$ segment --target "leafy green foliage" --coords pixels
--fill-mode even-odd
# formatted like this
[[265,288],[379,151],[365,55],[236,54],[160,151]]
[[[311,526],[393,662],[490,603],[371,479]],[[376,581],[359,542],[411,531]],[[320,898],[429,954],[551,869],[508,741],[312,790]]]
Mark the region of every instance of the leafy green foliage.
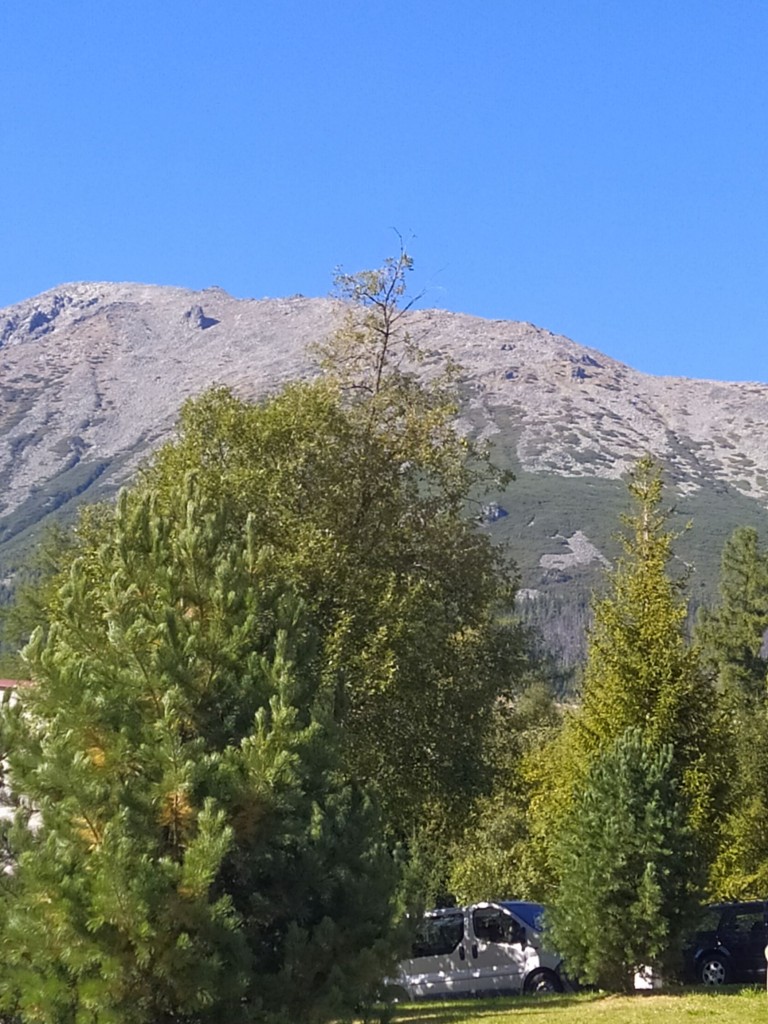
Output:
[[25,651],[35,683],[2,718],[2,738],[9,783],[18,798],[17,823],[6,837],[6,853],[16,866],[6,878],[0,990],[4,1007],[29,1021],[158,1022],[176,1020],[325,1021],[349,1012],[379,978],[391,959],[396,867],[380,840],[377,813],[366,792],[348,781],[341,767],[330,677],[318,674],[313,631],[297,599],[278,581],[270,550],[259,544],[253,517],[234,525],[227,503],[208,497],[191,476],[158,499],[151,489],[122,496],[113,515],[102,515],[96,532],[101,544],[81,544],[66,576],[47,590],[47,619]]
[[632,991],[635,973],[643,966],[666,971],[670,966],[670,951],[678,950],[695,909],[696,858],[693,849],[694,838],[686,822],[686,810],[676,783],[673,749],[668,745],[659,746],[637,729],[626,730],[595,759],[562,830],[556,852],[559,888],[550,916],[552,940],[565,959],[570,972],[583,980],[616,991]]
[[525,758],[534,758],[561,726],[561,712],[554,703],[548,683],[533,672],[523,682],[521,693],[512,706],[497,717],[494,732],[489,733],[485,754],[493,767],[494,783],[492,791],[477,800],[464,828],[458,831],[451,848],[451,868],[448,887],[458,902],[465,903],[525,893],[528,880],[521,870],[524,860],[523,852],[527,842],[526,813],[531,792],[521,769]]
[[[177,439],[162,449],[117,507],[85,511],[72,535],[52,549],[52,573],[31,591],[21,618],[39,626],[26,653],[37,686],[5,724],[5,749],[11,752],[11,784],[43,817],[39,833],[18,827],[8,848],[19,866],[11,885],[5,1000],[31,1020],[93,1014],[95,1020],[231,1019],[320,1021],[343,1014],[386,969],[392,948],[392,861],[377,839],[379,826],[372,791],[383,804],[388,839],[426,850],[425,836],[437,837],[431,859],[439,861],[450,824],[491,781],[485,741],[496,729],[522,662],[523,633],[501,613],[514,599],[516,572],[467,514],[469,493],[493,472],[484,453],[454,431],[450,372],[421,385],[411,369],[421,357],[399,314],[409,262],[403,254],[379,273],[349,276],[340,282],[351,303],[342,330],[323,350],[324,377],[292,386],[257,406],[218,388],[183,407]],[[423,868],[437,877],[443,866],[432,862]]]
[[768,715],[764,707],[750,714],[740,712],[731,722],[731,771],[726,774],[727,796],[723,803],[716,855],[710,871],[708,890],[714,899],[746,899],[761,898],[768,889]]

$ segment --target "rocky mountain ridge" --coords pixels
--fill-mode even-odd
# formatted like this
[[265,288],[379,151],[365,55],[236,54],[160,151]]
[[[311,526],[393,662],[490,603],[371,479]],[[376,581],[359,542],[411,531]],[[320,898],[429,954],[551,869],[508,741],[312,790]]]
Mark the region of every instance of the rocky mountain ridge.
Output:
[[[339,305],[328,299],[235,299],[216,287],[197,292],[152,285],[79,283],[55,289],[0,312],[0,470],[3,480],[0,516],[14,510],[37,481],[58,470],[71,454],[111,459],[167,436],[181,400],[216,381],[257,397],[311,370],[305,347],[332,330]],[[493,321],[435,310],[413,313],[410,327],[433,352],[435,365],[443,351],[463,365],[470,410],[480,413],[486,435],[497,433],[493,414],[500,406],[512,410],[521,427],[516,453],[524,469],[571,475],[622,476],[641,450],[650,450],[669,466],[677,487],[693,489],[702,478],[719,478],[762,502],[768,502],[768,384],[706,381],[645,375],[600,353],[528,323]]]
[[[230,385],[241,395],[257,398],[313,371],[307,345],[326,337],[340,318],[341,304],[328,298],[236,299],[217,287],[198,291],[152,285],[79,283],[62,286],[0,311],[0,578],[12,571],[16,552],[42,521],[70,511],[76,502],[109,496],[128,479],[151,449],[171,434],[181,401],[216,383]],[[489,320],[437,310],[411,313],[409,329],[429,353],[423,373],[436,372],[446,354],[462,366],[463,428],[491,440],[499,458],[519,475],[508,495],[495,496],[500,513],[486,516],[487,526],[511,542],[523,568],[523,584],[531,594],[548,582],[566,582],[581,565],[599,569],[609,556],[608,529],[597,523],[595,511],[611,504],[614,485],[644,450],[662,460],[679,499],[711,506],[713,494],[739,505],[738,517],[768,522],[768,384],[706,381],[645,375],[599,352],[528,323]]]

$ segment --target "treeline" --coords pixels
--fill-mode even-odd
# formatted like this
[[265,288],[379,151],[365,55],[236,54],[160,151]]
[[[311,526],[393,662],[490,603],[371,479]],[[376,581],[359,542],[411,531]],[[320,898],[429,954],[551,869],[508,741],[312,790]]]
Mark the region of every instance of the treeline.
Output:
[[22,593],[12,614],[31,686],[2,711],[0,741],[14,820],[1,826],[6,871],[0,877],[0,1012],[42,1022],[331,1021],[362,1011],[407,945],[406,911],[428,902],[509,896],[545,898],[553,907],[552,930],[572,968],[587,979],[622,988],[638,963],[666,968],[697,897],[760,892],[766,865],[765,761],[768,755],[762,635],[768,614],[768,559],[748,530],[729,545],[721,606],[703,617],[694,643],[688,637],[683,586],[666,573],[674,539],[666,529],[658,468],[645,458],[631,479],[625,553],[595,605],[579,707],[566,714],[554,699],[551,666],[531,630],[514,615],[517,572],[467,512],[469,497],[500,482],[487,451],[455,431],[455,367],[425,383],[417,372],[424,353],[406,331],[408,257],[403,251],[379,270],[338,278],[349,311],[340,332],[316,350],[321,376],[253,405],[220,388],[184,405],[177,432],[114,505],[84,509],[75,528],[49,542],[44,575]]

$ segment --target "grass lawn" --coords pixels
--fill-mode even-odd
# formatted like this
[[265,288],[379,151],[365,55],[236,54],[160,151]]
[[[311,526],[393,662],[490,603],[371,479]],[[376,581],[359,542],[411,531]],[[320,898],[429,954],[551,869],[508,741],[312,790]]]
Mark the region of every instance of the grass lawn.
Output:
[[690,989],[676,993],[648,993],[631,996],[608,995],[600,993],[472,1000],[457,1000],[400,1005],[395,1008],[392,1024],[549,1024],[667,1024],[680,1024],[693,1020],[722,1022],[726,1024],[768,1024],[768,996],[763,988],[733,988],[714,992]]

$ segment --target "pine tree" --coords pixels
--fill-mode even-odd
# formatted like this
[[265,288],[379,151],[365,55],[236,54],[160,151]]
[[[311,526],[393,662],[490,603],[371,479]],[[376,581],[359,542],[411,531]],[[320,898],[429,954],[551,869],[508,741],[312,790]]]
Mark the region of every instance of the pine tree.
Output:
[[342,773],[332,696],[317,671],[312,628],[298,601],[278,582],[269,549],[258,546],[252,518],[237,540],[226,506],[204,495],[190,477],[160,515],[156,495],[123,493],[100,547],[85,547],[49,600],[47,619],[25,651],[34,684],[2,718],[2,738],[9,784],[18,801],[17,822],[5,839],[14,874],[5,878],[0,989],[3,1007],[29,1021],[158,1024],[173,1021],[326,1021],[350,1012],[390,963],[395,868],[380,840],[377,812],[369,797]]
[[624,518],[623,555],[608,576],[608,592],[594,603],[593,622],[588,635],[588,658],[584,673],[582,705],[566,718],[563,729],[550,745],[529,760],[527,772],[533,791],[529,815],[531,835],[522,852],[532,892],[546,897],[557,883],[556,848],[561,824],[571,815],[591,767],[628,728],[640,728],[646,740],[660,749],[669,746],[704,859],[714,852],[715,826],[722,786],[719,760],[722,742],[715,690],[699,669],[697,652],[685,635],[687,611],[683,578],[670,574],[674,535],[667,527],[668,515],[662,508],[662,482],[659,468],[649,456],[639,461],[628,482],[634,510]]
[[686,822],[686,808],[677,787],[672,746],[652,743],[640,729],[628,729],[600,754],[594,762],[562,830],[555,856],[560,885],[550,915],[552,941],[564,957],[569,971],[584,981],[612,990],[632,991],[635,973],[645,966],[665,972],[673,967],[696,905],[694,900],[697,859],[694,852],[694,837]]
[[662,508],[662,483],[659,469],[648,456],[641,459],[631,476],[628,488],[635,505],[633,513],[622,518],[627,531],[621,537],[625,553],[609,577],[609,594],[596,602],[588,640],[588,656],[583,683],[583,704],[579,720],[584,744],[600,751],[627,728],[639,725],[653,742],[673,744],[676,758],[684,756],[690,740],[696,742],[699,722],[698,708],[702,686],[696,651],[689,645],[685,633],[687,602],[684,591],[685,577],[673,577],[670,571],[674,534],[667,529],[667,514]]
[[763,653],[765,633],[768,628],[768,553],[760,546],[757,533],[753,528],[738,528],[727,541],[722,554],[718,604],[713,609],[703,609],[697,622],[696,637],[701,647],[703,659],[728,710],[728,733],[731,767],[727,773],[728,793],[724,806],[719,848],[710,876],[710,889],[715,897],[733,899],[760,898],[768,885],[768,688],[766,684],[767,664]]
[[718,685],[736,705],[764,705],[767,696],[766,677],[768,665],[763,654],[764,639],[768,628],[768,551],[761,549],[757,533],[753,528],[741,527],[736,529],[726,543],[722,552],[719,586],[719,601],[714,609],[701,609],[696,634],[704,662],[716,675]]

